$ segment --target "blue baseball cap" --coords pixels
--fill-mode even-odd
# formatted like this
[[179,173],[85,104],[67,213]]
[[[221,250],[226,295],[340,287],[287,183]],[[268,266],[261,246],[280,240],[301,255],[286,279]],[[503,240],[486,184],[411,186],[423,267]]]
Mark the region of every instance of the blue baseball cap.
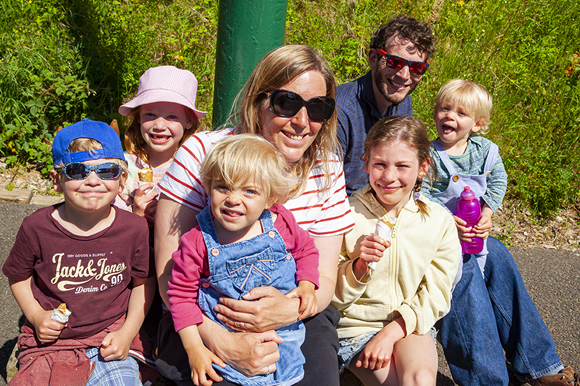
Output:
[[[55,137],[52,145],[53,165],[66,164],[96,159],[111,158],[125,160],[121,143],[118,134],[107,123],[86,119],[59,130]],[[97,149],[90,151],[70,152],[69,146],[72,141],[79,138],[88,138],[96,140],[102,145],[102,149]]]

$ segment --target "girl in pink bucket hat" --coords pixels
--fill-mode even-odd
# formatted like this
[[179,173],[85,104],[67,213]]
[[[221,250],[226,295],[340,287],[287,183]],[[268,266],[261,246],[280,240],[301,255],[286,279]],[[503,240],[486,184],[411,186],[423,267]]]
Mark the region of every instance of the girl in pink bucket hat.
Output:
[[199,126],[199,120],[207,113],[194,108],[198,83],[196,77],[190,71],[179,69],[173,66],[160,66],[148,69],[140,78],[138,92],[135,98],[118,108],[121,115],[133,117],[133,121],[126,132],[124,141],[127,151],[125,155],[129,165],[129,174],[125,189],[119,196],[115,204],[147,218],[153,224],[157,201],[158,191],[154,188],[169,167],[178,148]]

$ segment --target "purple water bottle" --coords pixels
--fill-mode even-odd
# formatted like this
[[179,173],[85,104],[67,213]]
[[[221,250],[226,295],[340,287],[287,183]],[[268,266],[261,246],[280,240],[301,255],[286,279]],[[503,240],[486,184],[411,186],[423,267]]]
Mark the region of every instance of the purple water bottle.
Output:
[[[460,196],[460,199],[457,204],[457,216],[464,220],[466,223],[466,227],[474,227],[478,222],[481,216],[481,209],[479,201],[471,190],[469,186],[465,186],[463,191]],[[472,237],[470,242],[461,241],[462,251],[467,254],[475,254],[481,252],[483,248],[483,239],[478,237]]]

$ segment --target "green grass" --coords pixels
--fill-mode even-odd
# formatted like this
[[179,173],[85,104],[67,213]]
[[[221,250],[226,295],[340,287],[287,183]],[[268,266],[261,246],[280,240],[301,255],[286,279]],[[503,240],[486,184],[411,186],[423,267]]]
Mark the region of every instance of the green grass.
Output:
[[[484,84],[494,97],[491,131],[487,136],[498,144],[509,175],[508,197],[523,203],[538,214],[550,214],[562,206],[579,204],[580,71],[580,3],[576,0],[541,0],[534,2],[523,0],[479,0],[475,1],[421,0],[376,1],[364,0],[288,0],[286,43],[309,44],[323,53],[333,68],[339,83],[355,79],[368,71],[366,53],[371,33],[394,14],[402,12],[433,24],[439,47],[428,72],[413,95],[415,115],[427,122],[434,135],[431,102],[442,84],[457,76]],[[7,156],[7,163],[35,163],[46,172],[50,165],[50,144],[55,127],[87,117],[102,120],[119,119],[116,108],[136,92],[139,76],[150,66],[169,64],[191,70],[199,80],[198,106],[211,112],[201,123],[211,124],[211,113],[218,2],[179,0],[110,1],[4,0],[0,6],[0,156]]]

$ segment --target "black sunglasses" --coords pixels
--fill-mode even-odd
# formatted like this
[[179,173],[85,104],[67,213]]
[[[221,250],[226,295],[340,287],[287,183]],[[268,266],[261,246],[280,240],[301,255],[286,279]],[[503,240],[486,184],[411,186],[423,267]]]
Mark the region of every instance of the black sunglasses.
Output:
[[108,162],[96,165],[91,165],[79,162],[66,164],[62,171],[68,179],[75,180],[85,180],[93,170],[96,173],[98,177],[104,180],[115,180],[121,175],[122,169],[118,164],[112,162]]
[[320,96],[312,98],[306,101],[297,93],[281,89],[277,89],[270,93],[270,110],[279,117],[293,117],[300,111],[303,106],[306,106],[308,116],[312,121],[319,122],[324,122],[331,118],[335,108],[335,102],[333,98],[325,96]]
[[419,76],[423,75],[429,67],[429,62],[414,61],[410,61],[398,56],[389,54],[383,50],[377,48],[376,50],[378,54],[386,58],[386,65],[390,70],[397,71],[401,69],[405,66],[409,66],[409,71],[412,75]]

